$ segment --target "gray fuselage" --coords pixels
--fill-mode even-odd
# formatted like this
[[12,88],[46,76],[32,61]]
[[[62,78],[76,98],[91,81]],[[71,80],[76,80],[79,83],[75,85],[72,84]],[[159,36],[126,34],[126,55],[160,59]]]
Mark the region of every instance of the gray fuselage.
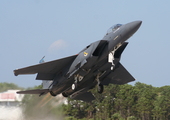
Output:
[[[142,22],[140,21],[136,21],[123,25],[117,24],[117,26],[111,28],[103,38],[104,39],[92,43],[81,51],[80,51],[75,59],[69,67],[68,65],[66,69],[65,67],[62,72],[62,75],[57,74],[54,81],[53,82],[49,89],[53,92],[52,93],[57,95],[57,94],[65,92],[70,95],[71,94],[76,91],[71,91],[71,86],[75,81],[78,82],[78,87],[77,91],[85,87],[92,88],[97,84],[96,77],[99,76],[102,83],[106,77],[111,73],[110,69],[114,70],[116,68],[116,64],[120,61],[121,52],[119,58],[115,58],[114,53],[124,44],[126,40],[132,36],[138,29],[140,26]],[[108,62],[108,54],[113,53],[112,62]]]

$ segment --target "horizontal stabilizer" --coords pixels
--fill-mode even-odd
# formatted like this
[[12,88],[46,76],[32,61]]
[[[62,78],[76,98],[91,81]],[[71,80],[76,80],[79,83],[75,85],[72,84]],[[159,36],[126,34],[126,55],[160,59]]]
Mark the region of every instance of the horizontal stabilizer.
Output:
[[20,94],[45,94],[49,92],[49,90],[47,89],[37,89],[33,90],[19,91],[16,93]]
[[85,89],[82,89],[74,93],[69,97],[72,99],[77,100],[81,100],[87,102],[92,102],[90,101],[95,100],[95,98],[91,92],[87,92],[87,88],[83,88]]
[[135,81],[135,79],[124,67],[121,63],[118,63],[115,70],[113,71],[103,80],[102,84],[104,85],[108,85],[109,83],[116,84],[125,84],[132,81]]
[[[16,76],[22,74],[32,74],[39,73],[44,73],[49,76],[45,76],[46,78],[44,79],[51,78],[52,78],[54,74],[55,74],[65,67],[67,65],[72,63],[73,61],[77,56],[78,55],[73,55],[75,56],[72,56],[56,60],[48,62],[46,62],[35,65],[23,68],[14,70],[15,77]],[[43,77],[42,74],[41,75],[41,76],[38,77],[41,78]]]

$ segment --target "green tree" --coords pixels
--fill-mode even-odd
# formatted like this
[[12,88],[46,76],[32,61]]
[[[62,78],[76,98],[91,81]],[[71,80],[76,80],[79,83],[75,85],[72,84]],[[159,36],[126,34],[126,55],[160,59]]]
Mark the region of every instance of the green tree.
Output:
[[135,86],[138,90],[138,96],[137,100],[138,98],[136,105],[136,110],[138,111],[138,115],[142,120],[146,120],[153,119],[152,116],[152,109],[154,108],[154,104],[153,104],[155,99],[156,99],[157,94],[156,93],[156,89],[150,85],[147,85],[143,83],[139,83],[139,82],[135,84]]
[[97,99],[89,103],[87,103],[80,101],[68,99],[68,105],[64,105],[65,110],[64,108],[65,114],[67,116],[73,116],[75,117],[69,119],[75,120],[74,119],[84,120],[88,119],[95,120],[144,120],[169,120],[170,118],[170,86],[166,86],[158,88],[143,83],[137,82],[134,86],[126,84],[124,85],[109,85],[105,88],[103,93],[99,94],[97,93],[95,88],[91,90],[94,95]]
[[116,94],[115,103],[115,107],[121,115],[122,116],[123,116],[126,120],[128,116],[132,116],[132,115],[136,114],[135,107],[136,109],[136,98],[138,94],[136,88],[131,85],[125,84],[127,85],[122,85],[121,84],[120,89]]
[[164,119],[165,120],[169,120],[170,118],[170,86],[165,86],[157,89],[159,89],[159,90],[157,94],[156,100],[154,102],[154,109],[152,110],[153,112],[153,118],[156,120],[160,120]]
[[0,92],[3,92],[9,90],[17,90],[20,89],[18,90],[24,89],[20,87],[13,83],[9,83],[5,82],[4,83],[0,83]]

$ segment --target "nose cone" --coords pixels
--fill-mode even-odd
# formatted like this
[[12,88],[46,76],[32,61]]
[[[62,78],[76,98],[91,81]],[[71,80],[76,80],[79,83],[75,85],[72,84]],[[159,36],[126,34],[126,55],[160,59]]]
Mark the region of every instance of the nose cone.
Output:
[[130,37],[138,30],[142,23],[142,21],[133,21],[135,22],[131,22],[126,24],[125,25],[124,35],[128,38]]
[[126,28],[129,29],[129,30],[134,32],[134,33],[138,30],[142,23],[142,21],[136,21],[126,24]]

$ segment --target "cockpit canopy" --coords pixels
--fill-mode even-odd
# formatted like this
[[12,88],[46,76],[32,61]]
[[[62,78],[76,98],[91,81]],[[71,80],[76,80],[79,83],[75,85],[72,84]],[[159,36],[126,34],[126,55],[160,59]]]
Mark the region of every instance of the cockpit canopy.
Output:
[[116,30],[121,26],[123,25],[121,24],[117,24],[115,25],[114,25],[108,29],[107,34],[108,34]]

